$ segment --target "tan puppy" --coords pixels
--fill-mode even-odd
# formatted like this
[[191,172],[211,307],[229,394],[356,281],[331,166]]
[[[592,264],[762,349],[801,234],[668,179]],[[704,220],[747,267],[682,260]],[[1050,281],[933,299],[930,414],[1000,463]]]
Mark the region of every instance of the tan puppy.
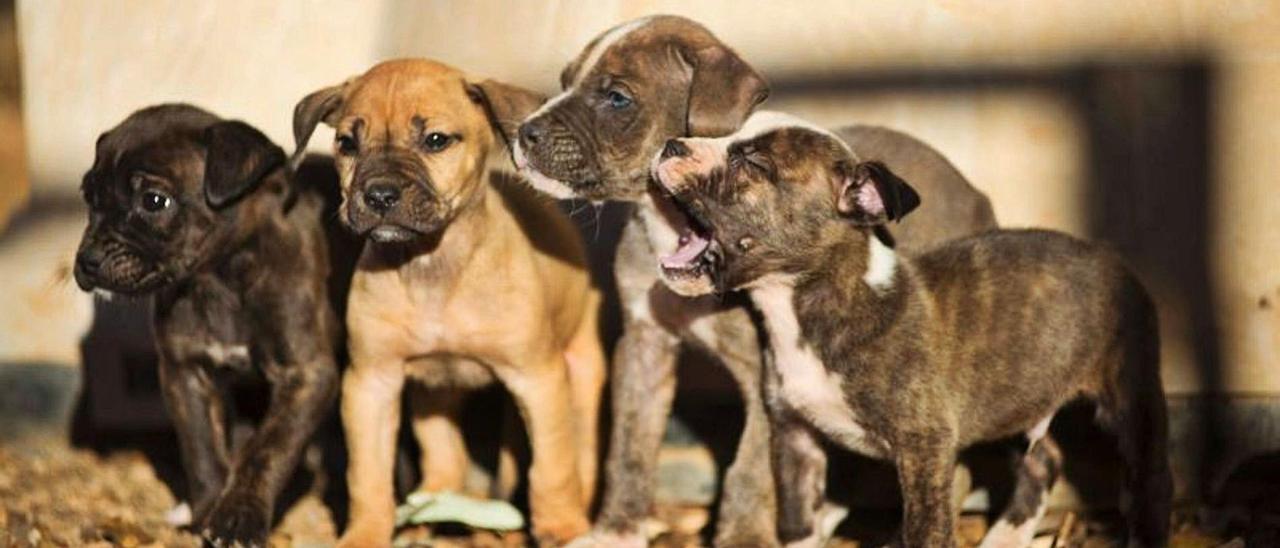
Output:
[[510,108],[525,108],[541,99],[530,93],[493,82],[470,84],[459,70],[429,60],[387,61],[344,83],[311,93],[295,109],[294,130],[300,152],[320,121],[336,129],[334,151],[345,198],[339,217],[354,231],[369,238],[352,282],[347,318],[352,364],[343,381],[342,416],[348,439],[351,516],[340,546],[385,546],[391,543],[394,517],[393,464],[401,394],[406,378],[418,381],[411,393],[415,434],[423,450],[424,490],[461,490],[468,459],[455,418],[457,391],[486,384],[496,378],[512,393],[529,433],[533,459],[529,480],[534,535],[544,542],[565,542],[588,529],[586,506],[594,491],[597,416],[606,367],[597,334],[598,293],[589,283],[582,242],[571,223],[547,200],[538,198],[513,179],[486,166],[497,146],[494,125],[508,122]]

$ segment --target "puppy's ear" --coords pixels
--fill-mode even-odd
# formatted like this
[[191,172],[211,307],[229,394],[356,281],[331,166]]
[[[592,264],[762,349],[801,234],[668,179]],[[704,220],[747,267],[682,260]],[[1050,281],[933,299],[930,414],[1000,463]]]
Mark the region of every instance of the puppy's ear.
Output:
[[100,175],[106,169],[106,165],[110,160],[108,159],[109,153],[107,144],[112,130],[101,133],[95,142],[95,150],[94,161],[91,167],[83,176],[81,184],[82,192],[90,186]]
[[206,201],[215,209],[222,208],[256,188],[265,176],[285,162],[284,151],[258,130],[242,122],[236,121],[218,122],[204,130],[204,139],[207,147],[203,185]]
[[894,174],[887,166],[877,161],[868,161],[855,164],[842,160],[836,165],[836,206],[839,213],[861,226],[876,226],[892,221],[898,221],[920,205],[921,198],[908,183]]
[[764,78],[727,46],[718,44],[691,51],[679,50],[680,56],[692,71],[687,108],[686,132],[689,136],[702,137],[717,137],[729,134],[738,129],[756,106],[766,99],[770,89]]
[[305,154],[307,144],[317,125],[322,122],[332,127],[337,121],[338,112],[343,103],[346,88],[354,78],[341,84],[321,89],[307,95],[295,106],[293,118],[293,134],[295,141],[295,151],[290,160],[291,167],[296,168]]
[[491,80],[485,80],[479,83],[466,83],[466,90],[471,99],[483,109],[494,131],[505,143],[509,149],[515,138],[516,132],[521,122],[530,114],[537,110],[547,99],[541,94],[518,87]]

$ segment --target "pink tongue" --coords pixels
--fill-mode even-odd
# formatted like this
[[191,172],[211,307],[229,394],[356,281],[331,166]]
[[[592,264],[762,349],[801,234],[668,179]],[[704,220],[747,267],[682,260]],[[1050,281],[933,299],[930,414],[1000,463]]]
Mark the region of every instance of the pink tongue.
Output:
[[687,267],[700,256],[702,252],[706,250],[710,241],[695,233],[680,237],[680,246],[675,252],[667,256],[662,259],[662,265],[667,268],[682,268]]

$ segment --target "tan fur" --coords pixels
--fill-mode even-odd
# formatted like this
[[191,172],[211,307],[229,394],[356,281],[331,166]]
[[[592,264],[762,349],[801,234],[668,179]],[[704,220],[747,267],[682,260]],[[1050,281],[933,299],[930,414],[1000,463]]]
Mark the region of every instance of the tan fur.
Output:
[[[397,246],[367,245],[352,283],[347,319],[352,365],[344,380],[342,414],[348,438],[351,520],[340,546],[389,546],[393,524],[392,472],[401,393],[406,377],[434,385],[414,397],[415,431],[424,450],[425,488],[459,489],[465,473],[465,446],[453,418],[456,402],[443,392],[484,383],[489,372],[512,393],[531,438],[533,462],[529,475],[533,528],[538,539],[563,543],[588,529],[586,509],[595,485],[596,422],[605,364],[596,331],[599,294],[589,283],[582,243],[571,223],[548,201],[538,199],[513,181],[485,168],[495,140],[483,111],[467,96],[463,75],[450,67],[420,59],[385,62],[345,85],[343,109],[334,125],[341,130],[359,118],[367,125],[367,143],[410,146],[404,142],[415,116],[462,137],[450,148],[434,154],[421,154],[437,191],[447,199],[456,212],[437,243],[414,242]],[[352,179],[359,157],[337,155],[349,207]]]

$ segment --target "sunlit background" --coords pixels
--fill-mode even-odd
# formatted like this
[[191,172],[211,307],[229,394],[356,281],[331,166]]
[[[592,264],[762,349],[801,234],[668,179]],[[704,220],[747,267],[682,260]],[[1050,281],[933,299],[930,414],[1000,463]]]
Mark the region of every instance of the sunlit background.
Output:
[[[912,133],[937,148],[992,200],[1001,225],[1050,227],[1112,243],[1128,257],[1157,296],[1162,325],[1164,382],[1171,397],[1179,491],[1185,499],[1222,499],[1215,491],[1247,460],[1280,458],[1280,191],[1280,1],[1096,0],[994,2],[979,0],[670,1],[608,0],[525,2],[490,1],[208,2],[34,0],[0,7],[0,242],[0,389],[0,411],[16,418],[29,414],[57,424],[76,401],[91,423],[127,430],[164,430],[166,422],[153,391],[144,303],[97,306],[113,319],[93,324],[94,304],[66,276],[84,218],[76,187],[91,162],[95,137],[137,108],[158,102],[185,101],[255,124],[288,149],[291,108],[304,94],[361,72],[380,59],[405,56],[432,56],[469,72],[548,92],[555,91],[560,70],[592,37],[618,22],[653,13],[681,13],[703,23],[768,77],[775,91],[765,108],[788,110],[831,126],[855,123],[881,124]],[[611,208],[588,230],[601,273],[607,273],[621,209]],[[724,394],[711,370],[685,384],[682,393]],[[680,405],[696,437],[709,412]],[[74,395],[81,384],[102,391],[97,401]],[[31,378],[55,387],[33,397]],[[317,151],[326,150],[329,136],[312,139]],[[94,373],[79,374],[85,361],[100,364]],[[1061,505],[1082,504],[1066,491]]]

